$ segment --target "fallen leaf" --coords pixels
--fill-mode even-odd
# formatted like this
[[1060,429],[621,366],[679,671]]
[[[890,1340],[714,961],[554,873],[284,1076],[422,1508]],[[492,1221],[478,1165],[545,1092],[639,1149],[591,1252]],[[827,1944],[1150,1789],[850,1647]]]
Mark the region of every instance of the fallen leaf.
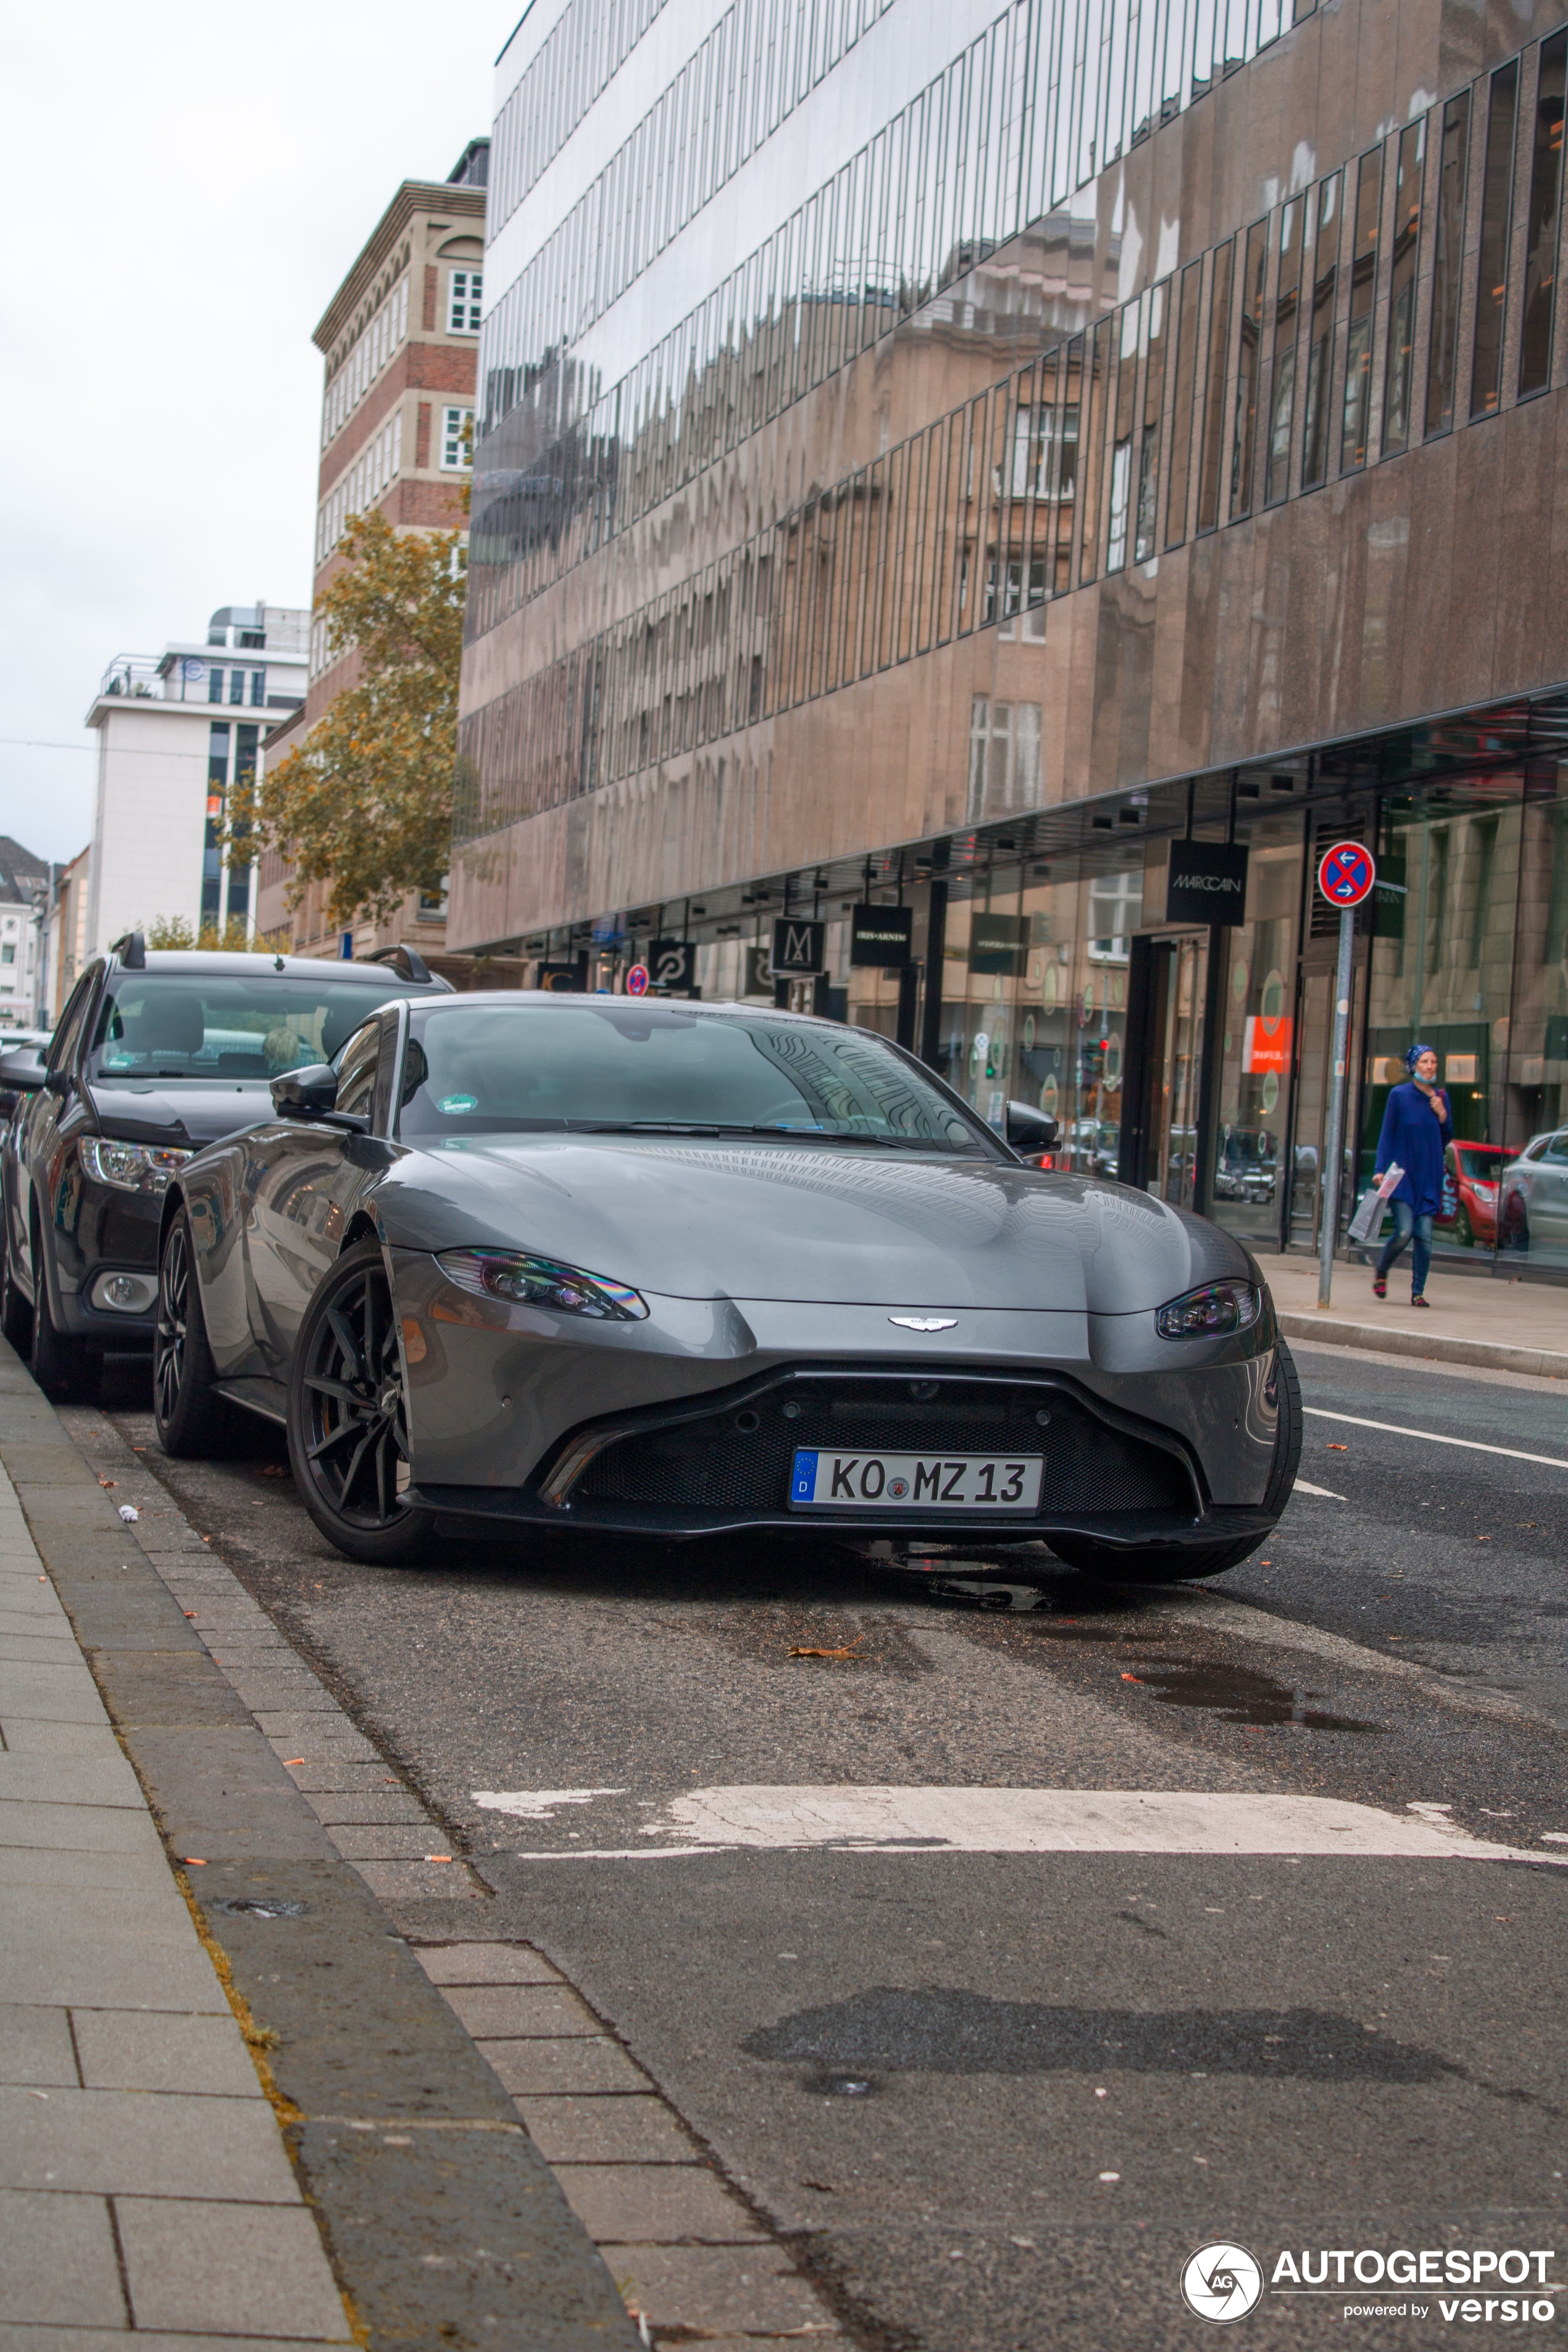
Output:
[[787,1654],[793,1658],[840,1658],[852,1657],[865,1637],[861,1636],[855,1643],[837,1648],[823,1648],[805,1646],[795,1646],[790,1648]]
[[302,1758],[284,1759],[285,1769],[305,1766],[306,1759]]
[[187,1855],[180,1858],[184,1864],[191,1866],[207,1866],[205,1858],[196,1857]]
[[183,1612],[185,1618],[189,1620],[194,1620],[198,1612],[188,1611]]
[[423,1857],[427,1863],[439,1864],[450,1864],[454,1858],[448,1853],[431,1853]]
[[1343,1451],[1348,1450],[1348,1444],[1341,1442],[1329,1442],[1325,1450],[1333,1450]]
[[1128,1672],[1123,1672],[1121,1676],[1123,1681],[1142,1685],[1144,1679]]
[[102,1488],[109,1489],[115,1487],[118,1482],[100,1473],[98,1476],[98,1482]]
[[1486,1542],[1493,1539],[1489,1535],[1482,1534],[1476,1538],[1479,1542]]
[[835,2185],[823,2180],[813,2179],[805,2179],[802,2183],[803,2187],[823,2193],[837,2193]]

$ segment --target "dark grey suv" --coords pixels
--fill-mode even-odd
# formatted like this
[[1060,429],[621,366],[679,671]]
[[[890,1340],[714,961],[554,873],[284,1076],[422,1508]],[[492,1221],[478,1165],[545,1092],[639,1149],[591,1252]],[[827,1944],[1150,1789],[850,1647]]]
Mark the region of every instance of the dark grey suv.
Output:
[[18,1103],[0,1142],[5,1231],[0,1278],[0,1324],[13,1347],[28,1353],[40,1385],[60,1396],[81,1391],[106,1350],[152,1350],[157,1295],[157,1253],[162,1198],[171,1174],[198,1149],[271,1116],[270,1081],[293,1068],[330,1062],[370,1012],[391,998],[450,992],[411,950],[396,949],[386,961],[355,962],[240,953],[148,950],[133,933],[86,969],[60,1016],[42,1070]]

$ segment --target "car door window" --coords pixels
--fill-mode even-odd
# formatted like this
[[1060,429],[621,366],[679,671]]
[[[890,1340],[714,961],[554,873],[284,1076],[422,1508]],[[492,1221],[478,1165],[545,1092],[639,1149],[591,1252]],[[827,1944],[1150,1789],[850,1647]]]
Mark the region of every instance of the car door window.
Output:
[[1546,1162],[1558,1167],[1568,1165],[1568,1129],[1563,1129],[1550,1139],[1545,1147],[1542,1157]]
[[380,1021],[371,1021],[355,1033],[344,1047],[339,1067],[339,1083],[335,1108],[341,1112],[352,1112],[369,1118],[372,1109],[380,1053],[382,1030]]

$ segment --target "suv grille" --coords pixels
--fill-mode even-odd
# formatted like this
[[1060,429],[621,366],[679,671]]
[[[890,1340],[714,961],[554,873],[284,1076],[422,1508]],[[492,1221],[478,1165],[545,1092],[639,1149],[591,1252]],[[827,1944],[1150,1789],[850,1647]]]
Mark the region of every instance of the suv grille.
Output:
[[[1103,1423],[1066,1391],[947,1379],[934,1383],[899,1379],[818,1386],[806,1380],[792,1381],[706,1416],[627,1435],[592,1460],[572,1491],[584,1501],[775,1511],[785,1508],[794,1454],[798,1447],[904,1453],[1024,1453],[1044,1456],[1040,1516],[1154,1509],[1187,1512],[1194,1507],[1191,1482],[1178,1456]],[[928,1399],[911,1395],[916,1387],[937,1389]]]

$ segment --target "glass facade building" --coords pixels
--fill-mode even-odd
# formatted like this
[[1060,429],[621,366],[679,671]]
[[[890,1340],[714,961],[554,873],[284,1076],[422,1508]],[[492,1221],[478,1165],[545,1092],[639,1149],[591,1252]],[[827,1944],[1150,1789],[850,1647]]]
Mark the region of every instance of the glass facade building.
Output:
[[[498,65],[449,943],[524,955],[611,987],[655,937],[692,940],[703,993],[795,995],[902,1038],[994,1118],[1008,1097],[1041,1102],[1061,1119],[1064,1155],[1199,1206],[1267,1249],[1315,1244],[1336,918],[1310,887],[1317,850],[1347,833],[1377,848],[1383,881],[1357,935],[1352,1172],[1369,1171],[1386,1088],[1417,1034],[1438,1048],[1458,1134],[1439,1244],[1468,1263],[1568,1274],[1568,605],[1552,588],[1568,338],[1555,337],[1568,26],[1530,0],[1036,0],[947,10],[900,0],[534,0]],[[1167,903],[1173,842],[1246,848],[1245,919],[1221,930]],[[864,901],[911,909],[910,961],[879,971],[852,959],[853,908]],[[824,971],[807,987],[773,979],[766,952],[779,914],[825,921]]]

